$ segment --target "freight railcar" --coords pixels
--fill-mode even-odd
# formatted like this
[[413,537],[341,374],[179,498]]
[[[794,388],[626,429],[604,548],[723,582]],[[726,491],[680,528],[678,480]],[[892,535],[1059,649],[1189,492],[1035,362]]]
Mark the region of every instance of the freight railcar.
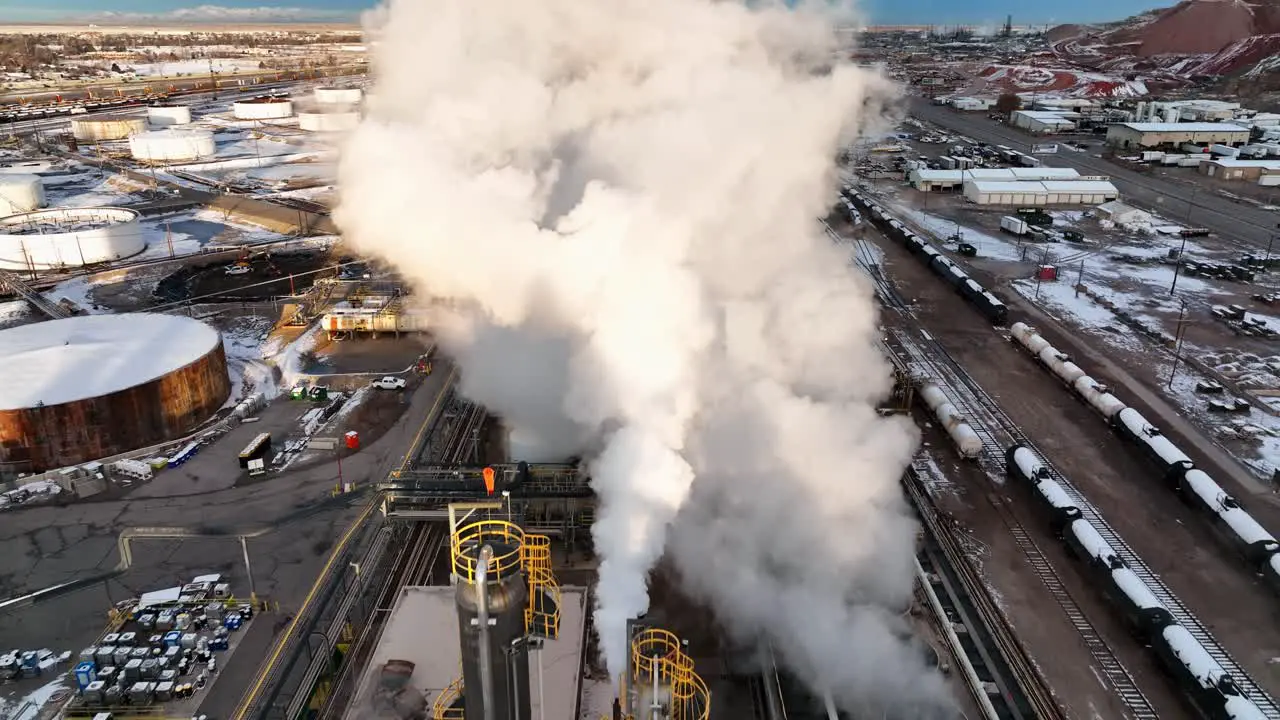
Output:
[[1199,640],[1173,618],[1172,614],[1147,585],[1125,562],[1082,514],[1068,493],[1054,480],[1044,462],[1027,447],[1015,444],[1006,451],[1006,466],[1009,476],[1032,489],[1040,507],[1048,511],[1055,530],[1074,556],[1088,567],[1091,580],[1123,616],[1132,632],[1153,650],[1165,669],[1204,716],[1213,720],[1259,720],[1266,716],[1257,705],[1244,695],[1233,679],[1212,657]]

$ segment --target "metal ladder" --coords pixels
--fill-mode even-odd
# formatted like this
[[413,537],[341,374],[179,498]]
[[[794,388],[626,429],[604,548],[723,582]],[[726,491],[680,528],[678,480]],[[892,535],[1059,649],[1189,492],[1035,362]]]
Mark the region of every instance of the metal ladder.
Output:
[[25,300],[36,309],[52,319],[62,319],[70,317],[70,312],[58,304],[50,301],[29,286],[16,274],[0,270],[0,286],[6,287],[11,291]]

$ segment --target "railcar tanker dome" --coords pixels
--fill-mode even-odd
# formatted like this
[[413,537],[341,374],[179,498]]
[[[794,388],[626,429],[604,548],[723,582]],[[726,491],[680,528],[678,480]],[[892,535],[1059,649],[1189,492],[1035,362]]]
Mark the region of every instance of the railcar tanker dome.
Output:
[[136,211],[126,208],[93,207],[89,208],[57,208],[0,217],[0,269],[33,271],[82,266],[127,258],[143,251],[146,245]]
[[0,216],[5,216],[29,212],[45,207],[46,199],[42,179],[38,175],[20,174],[0,176]]
[[0,331],[0,413],[0,461],[10,465],[25,463],[28,470],[39,471],[89,461],[180,437],[194,430],[222,406],[231,391],[221,335],[203,322],[177,315],[136,313],[120,315],[90,315],[32,324]]
[[134,134],[129,140],[132,155],[135,160],[155,162],[188,161],[209,157],[215,154],[216,148],[212,131],[197,129],[167,129]]

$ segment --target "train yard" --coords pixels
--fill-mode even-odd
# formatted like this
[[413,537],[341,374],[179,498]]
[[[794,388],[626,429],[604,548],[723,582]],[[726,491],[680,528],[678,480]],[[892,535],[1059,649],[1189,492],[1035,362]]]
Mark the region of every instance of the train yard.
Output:
[[[1109,484],[1101,494],[1093,483],[1082,490],[1063,482],[1061,486],[1070,490],[1056,496],[1054,473],[1038,452],[1032,473],[1040,473],[1037,490],[1042,503],[1062,505],[1049,513],[1057,518],[1054,534],[1064,533],[1075,554],[1088,569],[1085,581],[1103,590],[1096,595],[1123,598],[1127,581],[1104,577],[1132,573],[1139,582],[1131,589],[1138,603],[1159,617],[1166,611],[1173,622],[1145,619],[1146,626],[1120,630],[1125,634],[1138,633],[1153,648],[1162,672],[1150,672],[1150,660],[1121,660],[1120,655],[1133,655],[1114,643],[1102,642],[1090,624],[1104,629],[1115,625],[1114,618],[1097,618],[1092,599],[1058,586],[1051,589],[1092,655],[1092,663],[1133,716],[1176,713],[1180,708],[1167,708],[1162,675],[1181,676],[1176,686],[1203,713],[1212,717],[1275,717],[1277,710],[1267,691],[1275,692],[1266,660],[1273,638],[1242,635],[1244,627],[1231,627],[1230,617],[1219,604],[1196,592],[1196,584],[1186,577],[1185,563],[1168,563],[1168,547],[1155,548],[1146,543],[1139,549],[1159,570],[1146,563],[1119,538],[1151,533],[1151,528],[1136,528],[1128,519],[1132,510],[1106,496],[1118,494],[1119,483]],[[928,402],[929,391],[918,393],[933,417],[940,420],[950,435],[946,452],[976,460],[981,473],[972,473],[964,460],[955,467],[956,475],[975,475],[987,487],[969,488],[968,496],[979,495],[1004,508],[1002,522],[1026,556],[1027,565],[1049,585],[1060,585],[1045,576],[1058,574],[1043,555],[1026,547],[1034,541],[1020,522],[1010,527],[1008,515],[1028,499],[1013,488],[1011,497],[1002,497],[1005,455],[1028,443],[1023,431],[1039,435],[1044,424],[1028,423],[1025,417],[1009,418],[994,399],[987,395],[959,363],[976,371],[985,364],[989,369],[979,381],[985,385],[1004,368],[991,368],[992,358],[1011,349],[998,347],[999,341],[1009,344],[1002,332],[981,329],[1008,319],[995,316],[985,290],[950,261],[939,261],[937,251],[928,252],[928,242],[861,193],[850,191],[855,202],[836,206],[844,221],[859,219],[851,210],[861,204],[861,213],[873,218],[883,235],[865,227],[851,231],[859,236],[852,251],[858,261],[877,282],[879,296],[888,309],[889,348],[901,356],[920,381],[926,381],[945,394],[943,402]],[[1195,572],[1222,578],[1247,597],[1256,621],[1265,626],[1272,600],[1252,570],[1264,569],[1271,555],[1269,535],[1256,524],[1235,517],[1224,518],[1202,509],[1196,515],[1186,506],[1170,508],[1171,520],[1158,524],[1171,538],[1180,534],[1189,523],[1199,522],[1189,555],[1195,558]],[[902,317],[929,318],[956,293],[969,300],[980,314],[960,309],[950,315],[968,313],[969,323],[938,321],[928,323],[933,335],[917,319],[901,322]],[[1231,549],[1251,554],[1251,565],[1238,564],[1235,552],[1204,553],[1201,539],[1209,535],[1236,537]],[[1130,431],[1130,447],[1118,449],[1123,453],[1141,450],[1124,464],[1136,473],[1153,474],[1145,456],[1153,451],[1134,441]],[[1088,548],[1072,536],[1069,519],[1061,513],[1078,512],[1098,535],[1091,535]],[[1178,471],[1170,477],[1176,489],[1203,480],[1190,468],[1191,462],[1175,458]],[[1236,509],[1237,503],[1223,492],[1209,490],[1201,508],[1213,502],[1219,511]],[[917,296],[908,304],[884,275],[886,264]],[[1120,516],[1120,530],[1108,527],[1086,497],[1104,501],[1108,516]],[[1082,371],[1070,379],[1096,400],[1099,388]],[[1057,433],[1047,434],[1057,457],[1062,449],[1060,433],[1065,423],[1049,424]],[[1131,617],[1142,614],[1118,599],[1110,606]],[[1222,642],[1209,634],[1209,626],[1220,632],[1227,627],[1233,634]],[[1024,515],[1028,525],[1045,523],[1045,514]],[[1079,474],[1082,480],[1098,475],[1095,464]],[[985,336],[999,338],[996,342],[983,342],[978,351],[973,339]],[[958,363],[947,351],[966,346],[975,348],[968,353],[957,351]],[[1224,642],[1245,660],[1242,664],[1235,661],[1224,646]],[[983,363],[967,362],[966,354],[976,356],[982,351]],[[1152,633],[1164,636],[1178,635],[1187,641],[1153,638]],[[1076,570],[1064,568],[1061,577],[1072,580]],[[1204,498],[1207,493],[1193,490],[1186,494]],[[1109,437],[1108,451],[1115,452],[1116,442]],[[1059,397],[1048,406],[1056,408],[1064,404]],[[1264,505],[1256,510],[1266,516],[1270,509]],[[1203,613],[1210,620],[1200,621],[1194,613]],[[1010,463],[1015,470],[1009,477],[1018,477],[1017,463]],[[1036,652],[1042,663],[1051,664],[1048,658]],[[1076,457],[1069,472],[1081,467]],[[1018,622],[1020,634],[1027,636],[1024,625]],[[1030,457],[1028,449],[1019,452],[1019,457]],[[1064,392],[1061,385],[1044,389]],[[1000,399],[1006,402],[1010,394],[1003,392]],[[848,242],[837,233],[832,233],[839,241]],[[869,238],[876,238],[879,253]],[[966,514],[977,516],[971,506]],[[1062,695],[1062,683],[1054,682]],[[1130,477],[1127,490],[1135,483]]]

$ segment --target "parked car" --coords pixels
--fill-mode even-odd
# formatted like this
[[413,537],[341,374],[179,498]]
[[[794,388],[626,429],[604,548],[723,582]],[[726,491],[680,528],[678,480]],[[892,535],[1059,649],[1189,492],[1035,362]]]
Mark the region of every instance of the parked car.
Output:
[[373,382],[372,386],[385,390],[396,390],[406,388],[406,381],[402,378],[390,376],[385,376]]
[[251,271],[251,267],[243,265],[231,265],[225,267],[225,274],[229,276],[235,276],[249,274]]

